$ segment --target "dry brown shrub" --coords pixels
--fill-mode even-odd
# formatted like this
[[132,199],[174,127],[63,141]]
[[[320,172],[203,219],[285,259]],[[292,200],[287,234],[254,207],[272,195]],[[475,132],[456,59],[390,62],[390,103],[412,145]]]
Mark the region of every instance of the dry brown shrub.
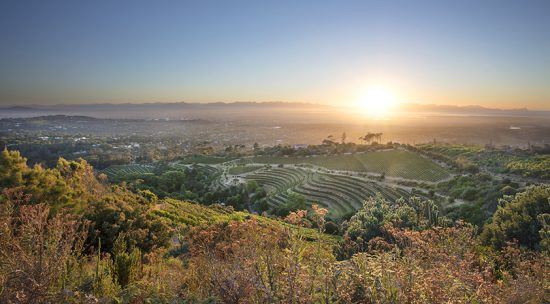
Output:
[[45,204],[27,205],[29,197],[24,195],[19,191],[7,190],[3,192],[6,200],[0,204],[0,261],[0,281],[1,285],[0,302],[27,303],[35,303],[52,302],[58,297],[63,289],[70,287],[73,281],[72,276],[78,274],[79,261],[86,235],[87,227],[77,217],[61,212],[49,217],[50,209]]
[[345,303],[385,303],[389,302],[404,303],[543,303],[547,300],[548,282],[548,257],[531,252],[524,252],[515,247],[507,248],[508,253],[501,255],[497,253],[485,251],[478,244],[472,227],[466,226],[449,228],[436,228],[423,231],[416,231],[396,229],[388,229],[394,242],[392,250],[387,250],[388,243],[374,242],[382,245],[367,253],[356,254],[348,261],[342,262],[338,268],[339,277],[337,290],[338,298]]
[[325,245],[303,240],[290,228],[266,225],[252,219],[244,222],[234,222],[212,226],[206,229],[198,229],[192,233],[189,241],[190,247],[190,255],[185,284],[186,288],[185,296],[195,295],[200,298],[214,297],[225,303],[310,303],[319,302],[322,297],[330,297],[328,285],[333,284],[329,272],[335,259]]

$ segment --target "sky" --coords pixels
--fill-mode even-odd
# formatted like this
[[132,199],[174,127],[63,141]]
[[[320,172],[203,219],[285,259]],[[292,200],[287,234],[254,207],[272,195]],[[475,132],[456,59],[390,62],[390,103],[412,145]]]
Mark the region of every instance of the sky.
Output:
[[40,1],[4,0],[0,3],[0,105],[119,102],[191,102],[276,101],[347,105],[354,104],[368,88],[381,87],[390,92],[401,102],[427,104],[475,105],[504,108],[550,109],[550,1],[467,1],[306,1],[78,1]]

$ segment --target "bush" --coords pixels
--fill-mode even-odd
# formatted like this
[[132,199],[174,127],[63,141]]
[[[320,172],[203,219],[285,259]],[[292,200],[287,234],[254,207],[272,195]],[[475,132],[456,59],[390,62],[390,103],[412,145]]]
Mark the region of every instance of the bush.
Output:
[[145,201],[141,201],[139,196],[126,192],[120,192],[117,194],[104,197],[101,201],[95,202],[90,204],[84,215],[84,217],[91,222],[88,243],[97,248],[100,238],[102,243],[102,251],[109,252],[113,250],[115,241],[122,232],[125,235],[130,245],[136,247],[145,252],[149,252],[155,248],[167,246],[171,234],[171,230],[167,221],[153,214],[153,207]]
[[387,228],[392,227],[407,228],[416,230],[420,230],[445,223],[445,219],[439,217],[438,207],[431,200],[424,200],[414,197],[407,201],[401,199],[394,202],[390,202],[379,196],[366,201],[363,206],[348,222],[344,223],[345,229],[343,249],[344,254],[350,257],[353,253],[362,252],[368,250],[368,244],[374,238],[387,236]]
[[550,214],[550,186],[532,186],[525,191],[517,194],[501,202],[490,223],[486,225],[481,235],[484,244],[500,249],[508,242],[513,241],[518,241],[520,245],[533,249],[540,249],[541,239],[541,231],[543,228],[543,223],[539,220],[539,216],[545,217],[545,214]]

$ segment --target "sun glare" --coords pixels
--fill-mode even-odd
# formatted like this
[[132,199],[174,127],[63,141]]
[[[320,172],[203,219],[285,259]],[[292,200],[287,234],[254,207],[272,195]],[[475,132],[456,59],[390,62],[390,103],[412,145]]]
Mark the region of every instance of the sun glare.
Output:
[[361,96],[358,101],[357,105],[360,111],[365,115],[374,118],[381,119],[388,118],[397,102],[397,98],[394,92],[386,88],[382,87],[372,87],[367,90]]

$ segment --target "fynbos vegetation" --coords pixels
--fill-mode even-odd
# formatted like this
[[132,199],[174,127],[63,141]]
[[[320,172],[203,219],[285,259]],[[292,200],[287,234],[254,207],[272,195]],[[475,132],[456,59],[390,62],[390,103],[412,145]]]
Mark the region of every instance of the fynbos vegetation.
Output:
[[105,302],[278,303],[491,303],[543,302],[548,299],[548,222],[549,186],[530,187],[504,201],[479,235],[479,227],[445,217],[435,202],[424,198],[389,200],[380,195],[369,198],[354,215],[339,226],[326,218],[328,211],[314,203],[308,209],[289,211],[285,218],[270,218],[232,210],[219,205],[203,206],[167,198],[162,200],[146,190],[128,190],[122,185],[110,185],[84,162],[68,162],[60,160],[57,167],[48,170],[38,166],[29,168],[18,153],[5,150],[1,156],[0,174],[2,178],[0,252],[0,301],[12,303]]

